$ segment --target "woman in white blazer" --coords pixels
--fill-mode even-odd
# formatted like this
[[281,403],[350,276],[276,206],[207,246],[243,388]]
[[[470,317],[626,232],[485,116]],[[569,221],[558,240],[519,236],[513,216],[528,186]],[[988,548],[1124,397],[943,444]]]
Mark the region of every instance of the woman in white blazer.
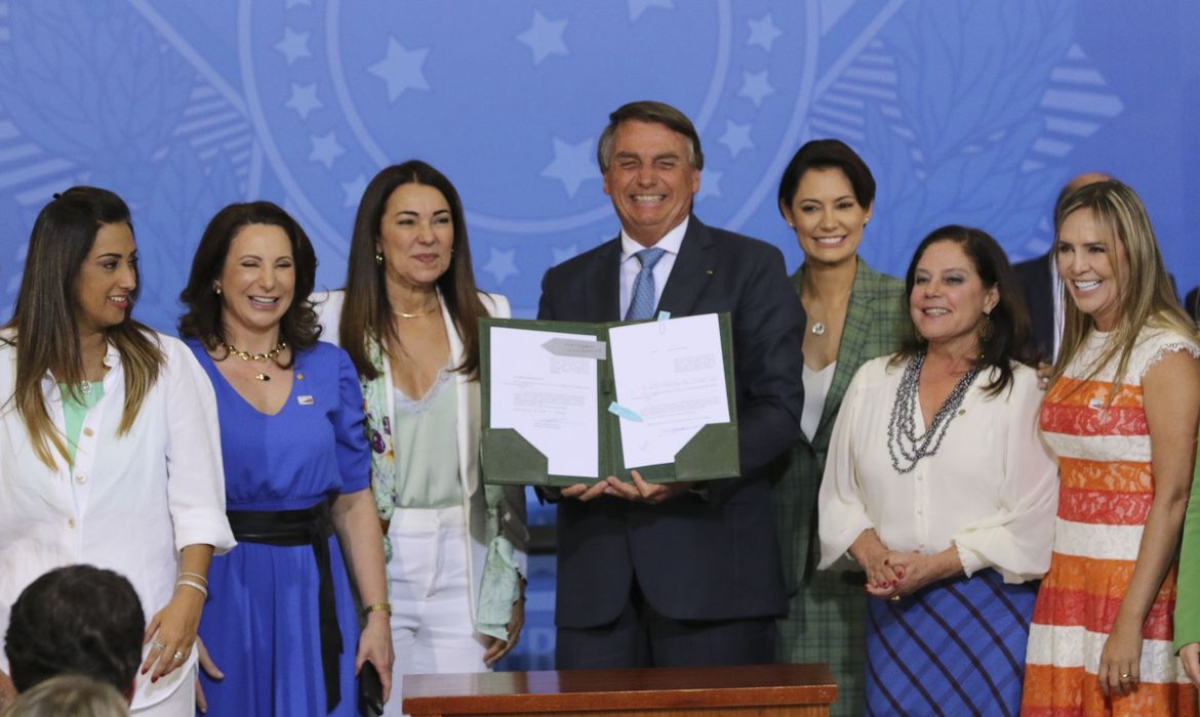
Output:
[[[510,317],[507,299],[476,290],[461,200],[450,180],[426,163],[414,160],[383,169],[369,184],[360,203],[351,244],[345,289],[315,298],[327,340],[337,340],[355,362],[363,389],[372,454],[372,486],[387,542],[395,662],[393,684],[402,685],[403,674],[484,671],[514,647],[524,620],[525,508],[522,489],[482,486],[478,468],[480,417],[478,325],[480,316]],[[400,699],[394,699],[384,714],[398,716]]]

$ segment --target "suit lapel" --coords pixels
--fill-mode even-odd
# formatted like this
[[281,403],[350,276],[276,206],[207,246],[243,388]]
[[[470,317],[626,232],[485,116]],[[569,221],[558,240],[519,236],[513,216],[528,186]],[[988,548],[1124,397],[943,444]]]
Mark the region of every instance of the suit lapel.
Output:
[[817,431],[817,435],[835,419],[846,389],[857,368],[863,361],[864,349],[869,337],[874,312],[872,307],[878,296],[880,284],[876,275],[860,257],[851,292],[834,374],[823,408]]
[[616,239],[612,240],[601,247],[590,270],[584,279],[584,285],[578,288],[586,303],[586,316],[584,320],[596,322],[620,321],[620,270],[621,244],[619,234]]
[[660,299],[658,309],[668,311],[673,315],[682,316],[690,315],[715,267],[709,265],[713,239],[707,227],[693,216],[689,218],[688,228],[681,244],[680,250]]

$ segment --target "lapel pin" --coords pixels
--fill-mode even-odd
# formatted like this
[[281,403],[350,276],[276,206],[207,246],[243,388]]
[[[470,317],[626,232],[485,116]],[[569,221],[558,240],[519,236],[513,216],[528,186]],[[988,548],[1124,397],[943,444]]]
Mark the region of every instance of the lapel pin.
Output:
[[297,397],[298,404],[304,406],[309,406],[314,404],[314,399],[312,395],[301,395]]

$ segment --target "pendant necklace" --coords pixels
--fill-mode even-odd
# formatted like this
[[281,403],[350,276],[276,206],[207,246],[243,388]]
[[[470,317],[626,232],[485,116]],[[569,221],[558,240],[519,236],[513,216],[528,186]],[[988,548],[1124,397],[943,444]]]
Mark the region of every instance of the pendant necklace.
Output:
[[[286,342],[280,339],[276,346],[268,352],[262,353],[252,353],[238,349],[237,347],[230,343],[225,343],[224,346],[230,354],[239,358],[243,361],[250,362],[250,361],[259,362],[273,361],[287,346]],[[269,381],[271,377],[263,373],[258,373],[253,376],[255,380],[263,382]]]

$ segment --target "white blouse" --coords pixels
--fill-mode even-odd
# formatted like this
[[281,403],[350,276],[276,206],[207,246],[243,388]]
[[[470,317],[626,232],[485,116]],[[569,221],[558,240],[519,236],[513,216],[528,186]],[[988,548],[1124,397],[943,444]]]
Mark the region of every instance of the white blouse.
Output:
[[[1013,384],[996,397],[987,397],[982,388],[990,379],[982,372],[970,387],[936,454],[920,460],[913,471],[901,475],[893,466],[888,447],[888,426],[905,366],[888,367],[889,357],[879,357],[861,366],[848,388],[833,431],[824,475],[818,496],[822,570],[834,566],[863,531],[873,528],[887,548],[932,555],[956,545],[966,575],[993,566],[1009,584],[1040,578],[1048,568],[1053,545],[1058,486],[1056,466],[1038,434],[1037,421],[1042,396],[1034,369],[1014,364]],[[925,425],[917,407],[916,426]]]
[[[125,398],[124,375],[117,350],[110,345],[104,362],[110,369],[103,381],[104,395],[83,419],[73,471],[60,455],[56,469],[51,469],[35,457],[25,425],[12,402],[17,369],[15,346],[0,344],[0,637],[6,633],[12,606],[23,589],[36,578],[54,568],[82,562],[113,570],[128,578],[139,596],[147,621],[171,600],[177,579],[179,550],[192,544],[210,544],[221,554],[236,545],[225,514],[224,479],[214,392],[200,365],[181,341],[155,333],[166,359],[158,380],[149,391],[129,432],[118,436]],[[168,698],[180,684],[195,658],[194,653],[187,666],[152,684],[139,673],[133,708],[140,708]],[[62,396],[53,376],[47,374],[42,383],[47,409],[57,430],[64,431]],[[9,671],[7,660],[0,650],[0,670]]]

